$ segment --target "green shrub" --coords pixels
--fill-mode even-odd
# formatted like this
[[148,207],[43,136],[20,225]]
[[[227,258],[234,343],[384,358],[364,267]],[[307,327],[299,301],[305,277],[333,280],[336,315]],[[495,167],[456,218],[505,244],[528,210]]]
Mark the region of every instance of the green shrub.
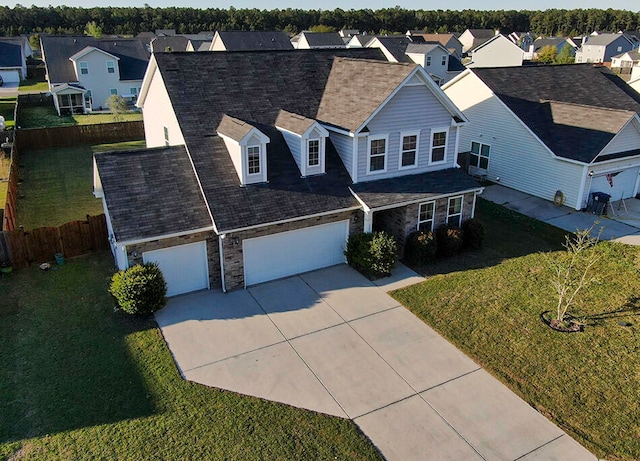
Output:
[[384,232],[369,233],[355,234],[350,236],[346,246],[345,254],[347,258],[348,264],[369,278],[377,278],[389,276],[397,260],[397,246],[394,237]]
[[477,220],[472,218],[463,222],[461,228],[463,232],[463,248],[468,249],[477,249],[481,248],[485,235],[483,225]]
[[417,231],[409,235],[405,248],[405,258],[410,264],[417,265],[423,265],[434,259],[437,253],[437,241],[434,233],[430,231],[426,232],[422,231]]
[[462,249],[463,241],[463,232],[459,227],[445,224],[436,229],[437,251],[438,257],[447,257],[455,255]]
[[151,313],[163,307],[166,303],[166,297],[167,287],[162,273],[156,263],[147,263],[133,266],[128,269],[118,272],[113,276],[109,291],[115,298],[120,309],[130,314],[146,314]]

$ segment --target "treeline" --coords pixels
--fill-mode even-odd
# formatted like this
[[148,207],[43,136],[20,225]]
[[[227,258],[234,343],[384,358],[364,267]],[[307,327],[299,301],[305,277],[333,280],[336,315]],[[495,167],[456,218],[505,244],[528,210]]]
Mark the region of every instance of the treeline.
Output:
[[323,26],[337,30],[345,28],[371,33],[385,33],[404,32],[408,29],[423,30],[427,32],[461,32],[468,28],[478,28],[499,29],[504,32],[527,31],[546,36],[587,34],[595,30],[617,31],[622,30],[638,30],[640,22],[640,12],[608,9],[548,10],[543,11],[409,10],[398,7],[375,10],[366,9],[358,10],[320,10],[278,9],[272,10],[244,9],[153,8],[148,6],[123,8],[102,7],[88,8],[66,7],[25,7],[17,5],[13,8],[0,6],[0,35],[9,36],[30,33],[82,33],[88,22],[95,21],[105,34],[134,35],[140,32],[161,29],[175,29],[179,33],[197,33],[203,31],[226,30],[284,30],[294,33],[316,26]]

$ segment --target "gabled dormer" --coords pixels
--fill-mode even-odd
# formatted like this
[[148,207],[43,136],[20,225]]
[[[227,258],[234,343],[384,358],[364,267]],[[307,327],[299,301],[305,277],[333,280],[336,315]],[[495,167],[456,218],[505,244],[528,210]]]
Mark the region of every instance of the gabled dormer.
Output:
[[95,79],[100,80],[105,79],[116,80],[120,80],[119,63],[119,57],[93,46],[88,46],[68,58],[73,63],[76,74],[77,81],[81,81],[89,79]]
[[293,113],[281,109],[275,122],[276,127],[282,134],[299,168],[300,172],[303,177],[325,173],[325,155],[327,138],[329,135],[328,131],[315,120]]
[[270,138],[263,133],[257,128],[249,123],[232,117],[225,114],[216,130],[218,134],[224,141],[237,173],[242,185],[267,182],[267,158],[266,154],[267,148]]

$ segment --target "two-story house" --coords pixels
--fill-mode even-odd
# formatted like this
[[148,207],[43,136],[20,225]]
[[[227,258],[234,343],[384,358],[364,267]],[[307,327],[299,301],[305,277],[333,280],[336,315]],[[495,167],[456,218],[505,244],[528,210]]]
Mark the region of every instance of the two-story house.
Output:
[[524,51],[510,40],[501,34],[496,34],[478,46],[468,51],[468,62],[463,62],[468,68],[487,67],[506,67],[521,66],[524,58]]
[[425,43],[414,43],[408,44],[405,53],[412,61],[422,66],[440,86],[450,80],[461,72],[464,68],[460,65],[454,69],[454,62],[459,64],[459,60],[438,42],[429,42]]
[[32,55],[32,51],[30,46],[26,37],[20,36],[18,37],[0,37],[0,76],[5,84],[19,84],[19,82],[27,78],[27,68],[26,59]]
[[141,41],[137,39],[108,38],[102,39],[86,36],[66,36],[43,35],[41,38],[42,52],[46,67],[46,76],[58,114],[65,113],[83,113],[104,108],[107,98],[112,95],[120,95],[133,102],[137,99],[141,86],[149,55]]
[[485,42],[493,37],[498,34],[498,31],[491,29],[467,29],[457,38],[462,45],[462,52],[466,53],[476,48]]
[[616,34],[607,33],[603,33],[598,35],[593,35],[585,37],[580,48],[576,52],[575,59],[576,63],[611,63],[612,57],[634,49],[634,43],[624,34],[620,33]]
[[349,40],[347,37],[346,41],[338,32],[317,32],[303,31],[292,39],[292,45],[297,49],[315,49],[338,48],[346,48],[346,44]]
[[475,198],[482,188],[457,167],[458,130],[467,120],[420,65],[386,62],[381,52],[374,49],[327,50],[224,53],[162,53],[152,56],[138,104],[142,109],[148,150],[95,155],[95,194],[103,199],[111,243],[117,265],[121,269],[143,261],[156,261],[167,278],[170,295],[210,287],[234,289],[344,262],[344,247],[349,234],[384,229],[396,236],[402,252],[407,235],[418,229],[431,230],[446,222],[457,225],[474,214]]

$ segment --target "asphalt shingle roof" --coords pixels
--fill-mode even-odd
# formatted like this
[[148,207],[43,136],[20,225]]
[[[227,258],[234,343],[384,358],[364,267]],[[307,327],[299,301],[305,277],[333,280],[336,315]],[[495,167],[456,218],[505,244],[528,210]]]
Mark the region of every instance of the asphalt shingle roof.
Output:
[[269,50],[292,50],[293,46],[290,41],[289,35],[282,31],[219,31],[217,33],[222,40],[227,51],[246,51]]
[[595,67],[590,64],[578,65],[472,69],[474,73],[557,155],[586,163],[590,163],[634,113],[640,113],[640,95],[629,90],[624,82],[603,67]]
[[17,67],[22,67],[22,53],[21,46],[17,44],[9,43],[0,41],[0,68]]
[[150,41],[151,48],[153,52],[178,51],[186,51],[189,41],[186,37],[182,36],[159,36]]
[[306,39],[310,47],[344,47],[345,43],[343,39],[338,32],[310,32],[306,31],[301,33]]
[[243,139],[254,127],[254,126],[244,121],[229,116],[225,114],[222,118],[220,124],[218,125],[217,132],[234,140],[239,141]]
[[[357,202],[348,189],[351,180],[331,142],[327,141],[326,162],[326,174],[301,178],[298,167],[281,134],[274,126],[281,109],[315,120],[335,57],[355,57],[384,60],[381,51],[376,49],[328,49],[324,50],[226,53],[161,53],[155,57],[216,224],[220,232],[358,206]],[[215,132],[224,114],[249,122],[270,138],[267,150],[267,183],[242,186],[225,145]],[[360,81],[360,92],[365,93],[362,79],[352,75],[351,79]],[[198,78],[193,78],[192,69],[198,69]]]
[[460,192],[481,189],[480,184],[457,167],[443,170],[374,181],[363,182],[352,185],[351,188],[357,196],[373,209],[404,203],[418,202],[439,196]]
[[[413,62],[405,53],[408,45],[412,43],[424,43],[424,39],[420,36],[410,37],[399,35],[393,36],[378,36],[377,39],[386,50],[399,62]],[[367,45],[368,47],[371,43],[370,41]]]
[[592,36],[588,36],[586,42],[583,42],[583,45],[589,45],[606,46],[612,43],[622,37],[626,39],[623,34],[617,34],[605,33],[600,35]]
[[301,135],[305,133],[316,121],[312,119],[296,114],[283,110],[282,109],[279,113],[275,123],[276,127],[284,129],[296,134]]
[[533,43],[535,51],[539,51],[542,48],[546,46],[551,46],[556,47],[561,44],[566,42],[566,39],[563,37],[551,37],[547,38],[540,38],[536,39]]
[[200,190],[184,145],[151,149],[99,153],[94,155],[104,190],[104,195],[117,241],[122,241],[154,237],[173,233],[206,228],[212,226],[212,222]]
[[120,80],[141,80],[144,76],[149,58],[149,54],[140,40],[116,38],[98,40],[94,37],[62,35],[58,36],[50,35],[43,35],[41,39],[48,75],[51,83],[77,82],[76,77],[70,57],[89,46],[100,49],[119,58],[118,64],[120,71]]

